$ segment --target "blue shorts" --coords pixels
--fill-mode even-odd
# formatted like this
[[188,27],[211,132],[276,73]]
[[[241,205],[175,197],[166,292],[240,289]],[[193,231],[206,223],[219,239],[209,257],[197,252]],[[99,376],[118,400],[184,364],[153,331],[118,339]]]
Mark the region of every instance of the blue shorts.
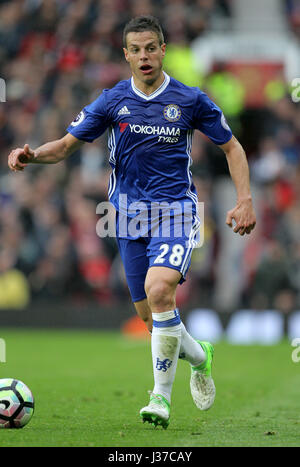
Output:
[[181,278],[179,284],[183,283],[191,262],[191,257],[193,249],[199,242],[199,236],[200,222],[198,217],[195,213],[191,219],[190,228],[183,231],[180,236],[171,235],[166,237],[161,235],[145,235],[134,238],[123,238],[117,235],[117,240],[120,253],[124,267],[129,289],[133,302],[137,302],[147,298],[144,287],[146,275],[149,268],[155,266],[161,266],[171,268],[177,270],[181,273]]

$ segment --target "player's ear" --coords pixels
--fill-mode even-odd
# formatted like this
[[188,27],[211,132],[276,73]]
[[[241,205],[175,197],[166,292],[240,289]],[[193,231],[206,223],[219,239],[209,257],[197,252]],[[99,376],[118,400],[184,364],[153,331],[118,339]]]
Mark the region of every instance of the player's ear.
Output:
[[124,55],[127,62],[129,62],[128,57],[128,50],[125,48],[123,48]]
[[166,50],[166,44],[165,43],[161,45],[161,47],[163,58],[165,56]]

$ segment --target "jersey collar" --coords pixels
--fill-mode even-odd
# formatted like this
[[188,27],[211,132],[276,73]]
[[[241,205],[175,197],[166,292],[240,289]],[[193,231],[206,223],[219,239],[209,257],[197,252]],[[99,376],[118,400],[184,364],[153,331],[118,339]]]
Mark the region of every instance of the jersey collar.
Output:
[[163,71],[165,78],[163,82],[160,86],[160,87],[155,90],[154,92],[149,95],[148,95],[144,93],[135,86],[134,81],[132,76],[131,80],[131,85],[132,89],[134,92],[136,94],[147,101],[152,99],[156,97],[162,93],[166,88],[168,85],[170,81],[170,76],[169,76]]

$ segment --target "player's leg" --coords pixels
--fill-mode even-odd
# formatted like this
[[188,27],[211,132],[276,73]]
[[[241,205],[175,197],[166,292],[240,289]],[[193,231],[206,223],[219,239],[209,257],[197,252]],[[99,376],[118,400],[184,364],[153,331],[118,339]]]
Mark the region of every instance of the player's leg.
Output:
[[[197,407],[201,410],[207,410],[212,406],[215,396],[215,386],[211,375],[213,354],[213,348],[210,343],[197,341],[188,333],[182,321],[180,322],[181,331],[181,344],[178,358],[185,360],[190,363],[191,367],[190,389],[192,397]],[[152,332],[152,314],[147,298],[134,304],[138,314],[147,326],[149,332]]]
[[[179,235],[167,238],[153,237],[148,245],[149,265],[149,271],[157,269],[162,265],[167,269],[173,269],[179,273],[176,286],[184,281],[190,265],[192,252],[199,240],[199,221],[196,214],[189,218],[188,227],[181,236]],[[211,373],[213,354],[213,348],[211,344],[194,340],[189,334],[182,323],[180,323],[181,335],[181,356],[189,361],[191,365],[191,377],[190,381],[191,393],[194,401],[198,408],[202,410],[206,410],[212,406],[215,396],[215,388]],[[149,294],[145,286],[148,300],[148,304],[153,314],[153,306],[149,299]],[[174,294],[174,301],[172,305],[177,312],[175,300]],[[175,217],[174,223],[178,221],[178,217]]]
[[[141,303],[147,298],[145,289],[149,272],[149,260],[146,252],[147,242],[145,239],[131,240],[121,238],[117,238],[121,257],[124,265],[128,285],[132,299],[140,316],[148,325],[149,331],[152,326],[152,312],[150,320],[147,319],[147,310],[141,308]],[[163,358],[164,353],[160,354],[160,363],[156,362],[161,368],[162,373],[167,372],[166,385],[162,389],[160,396],[152,395],[148,411],[144,412],[143,419],[155,424],[160,424],[166,428],[168,424],[170,407],[169,402],[169,395],[170,391],[169,386],[171,386],[175,375],[180,343],[180,329],[175,330],[176,337],[168,335],[165,341],[171,343],[169,347],[173,347],[172,352],[167,352],[167,356]],[[160,302],[164,302],[166,309],[170,309],[170,306],[175,310],[175,292],[178,281],[178,271],[168,270],[167,279],[164,289],[160,293]],[[154,284],[151,281],[151,296],[152,298],[153,285],[158,284],[163,284],[166,278],[166,274],[161,279],[156,274],[157,280]],[[152,343],[161,340],[154,335],[161,333],[152,333]],[[170,329],[167,334],[174,334],[174,329]],[[169,301],[165,302],[165,296],[169,296]],[[164,313],[161,313],[161,317],[164,318]],[[153,346],[156,350],[157,343]]]
[[[197,366],[203,363],[206,359],[206,354],[201,346],[187,331],[182,321],[180,322],[181,329],[181,345],[180,349],[179,358],[187,361],[193,366]],[[147,299],[134,303],[137,313],[139,316],[145,323],[150,333],[152,332],[152,313]]]
[[152,333],[152,315],[151,310],[148,304],[147,298],[144,299],[134,303],[135,308],[138,315],[144,322],[150,334]]
[[180,318],[176,308],[176,289],[181,274],[176,270],[163,267],[153,267],[148,270],[145,282],[145,288],[148,304],[151,311],[153,323],[151,344],[153,365],[154,383],[154,388],[151,395],[149,404],[140,411],[142,419],[151,423],[162,425],[165,429],[168,426],[169,420],[171,396],[172,386],[174,381],[181,341],[181,335]]

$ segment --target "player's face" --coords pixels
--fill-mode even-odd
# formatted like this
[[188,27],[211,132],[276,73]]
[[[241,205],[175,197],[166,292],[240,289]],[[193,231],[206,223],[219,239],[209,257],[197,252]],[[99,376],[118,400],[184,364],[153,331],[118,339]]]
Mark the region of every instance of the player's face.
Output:
[[123,49],[127,61],[130,65],[134,79],[147,86],[152,86],[162,78],[162,64],[165,53],[166,44],[160,45],[158,37],[156,33],[152,31],[145,31],[141,32],[131,32],[127,34],[127,48]]

